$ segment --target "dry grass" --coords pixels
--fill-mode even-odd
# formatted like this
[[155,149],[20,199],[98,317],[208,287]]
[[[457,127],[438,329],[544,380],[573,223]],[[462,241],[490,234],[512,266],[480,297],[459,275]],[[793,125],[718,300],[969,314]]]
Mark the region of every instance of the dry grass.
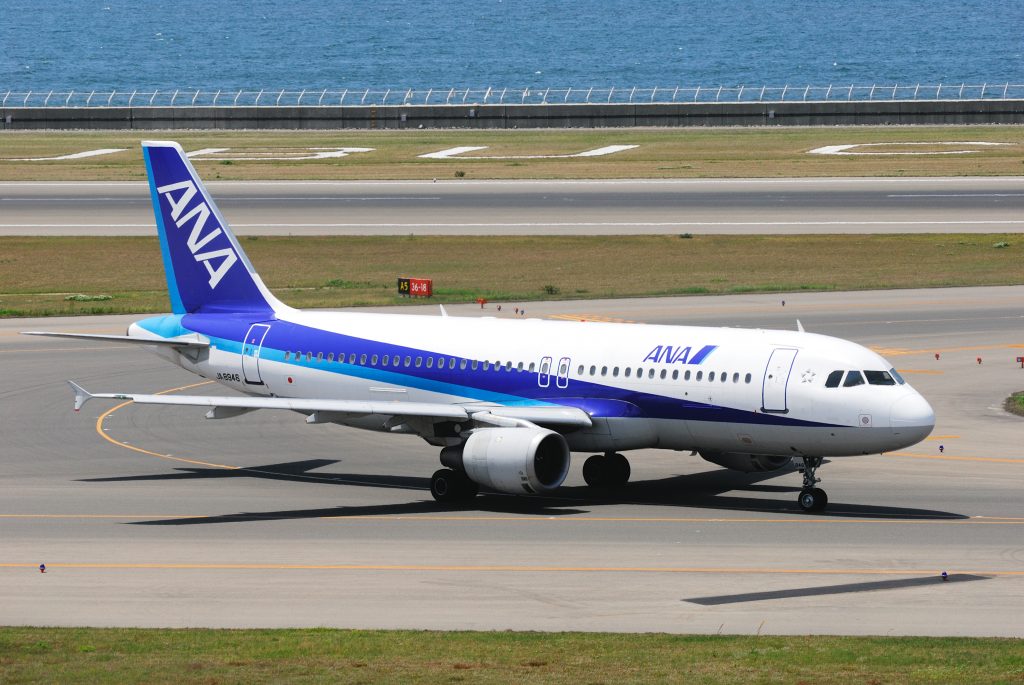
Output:
[[[483,296],[493,301],[517,302],[546,299],[811,290],[838,290],[1024,284],[1024,244],[1016,234],[921,235],[704,236],[528,237],[354,237],[346,236],[241,238],[242,245],[268,285],[284,301],[296,307],[332,307],[409,302],[395,293],[395,278],[401,275],[433,278],[436,302],[467,302]],[[19,316],[58,314],[167,311],[168,305],[157,238],[117,237],[0,237],[0,315]],[[73,293],[113,296],[109,301],[75,302],[64,299]],[[997,249],[992,246],[1003,241],[1010,245]]]
[[[0,132],[0,180],[140,180],[145,178],[138,141],[159,138],[177,140],[188,150],[214,147],[253,152],[304,147],[373,147],[375,151],[337,159],[296,161],[196,161],[199,172],[209,179],[408,179],[451,178],[461,171],[468,178],[622,178],[1019,175],[1024,174],[1024,126],[974,126],[968,127],[738,128],[702,129],[614,129],[502,131],[234,131]],[[980,141],[1012,143],[962,155],[937,154],[906,156],[823,156],[806,154],[812,148],[837,144],[942,141]],[[486,145],[489,149],[472,154],[487,156],[569,154],[612,144],[638,144],[639,148],[605,157],[557,159],[424,160],[417,155],[457,146]],[[127,148],[126,152],[80,160],[37,162],[8,161],[19,158],[59,155],[99,148]],[[944,152],[948,147],[903,148],[912,152]]]

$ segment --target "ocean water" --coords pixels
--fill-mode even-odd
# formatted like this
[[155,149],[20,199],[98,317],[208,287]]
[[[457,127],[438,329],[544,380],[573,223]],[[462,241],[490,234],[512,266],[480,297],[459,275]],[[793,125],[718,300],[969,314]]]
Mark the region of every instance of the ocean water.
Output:
[[203,0],[51,0],[1,0],[0,5],[0,90],[221,89],[523,87],[807,85],[893,83],[1024,83],[1024,0],[989,2],[970,0],[798,0],[713,2],[684,0],[596,0],[577,2],[546,0],[375,0],[317,0],[222,2]]

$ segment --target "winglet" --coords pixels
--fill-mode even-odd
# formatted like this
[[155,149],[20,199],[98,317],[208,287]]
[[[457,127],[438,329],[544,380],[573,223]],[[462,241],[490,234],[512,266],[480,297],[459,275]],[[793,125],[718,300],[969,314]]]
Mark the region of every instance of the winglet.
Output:
[[84,389],[84,388],[69,379],[67,382],[74,392],[75,396],[74,407],[74,411],[79,412],[81,408],[87,401],[94,396]]

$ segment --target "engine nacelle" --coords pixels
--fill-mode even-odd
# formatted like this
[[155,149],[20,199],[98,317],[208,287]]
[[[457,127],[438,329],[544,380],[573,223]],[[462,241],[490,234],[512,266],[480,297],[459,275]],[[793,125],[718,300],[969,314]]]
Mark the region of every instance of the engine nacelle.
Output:
[[699,456],[710,462],[729,469],[747,473],[776,471],[790,465],[792,457],[783,455],[758,455],[746,453],[726,452],[701,452]]
[[567,475],[570,461],[570,452],[566,441],[559,433],[541,428],[511,427],[482,428],[473,432],[461,450],[449,447],[442,451],[442,463],[453,468],[460,468],[475,482],[499,491],[511,494],[535,494],[553,490],[562,484]]

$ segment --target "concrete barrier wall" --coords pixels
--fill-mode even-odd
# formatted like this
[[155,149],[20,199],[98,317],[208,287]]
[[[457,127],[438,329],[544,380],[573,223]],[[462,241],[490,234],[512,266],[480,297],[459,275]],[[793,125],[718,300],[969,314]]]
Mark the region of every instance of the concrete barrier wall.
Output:
[[14,130],[37,129],[141,130],[172,129],[495,129],[722,126],[790,126],[953,124],[1024,124],[1024,100],[980,100],[976,101],[869,101],[833,102],[513,105],[391,106],[318,107],[314,106],[271,107],[166,107],[8,108],[0,110],[1,127]]

